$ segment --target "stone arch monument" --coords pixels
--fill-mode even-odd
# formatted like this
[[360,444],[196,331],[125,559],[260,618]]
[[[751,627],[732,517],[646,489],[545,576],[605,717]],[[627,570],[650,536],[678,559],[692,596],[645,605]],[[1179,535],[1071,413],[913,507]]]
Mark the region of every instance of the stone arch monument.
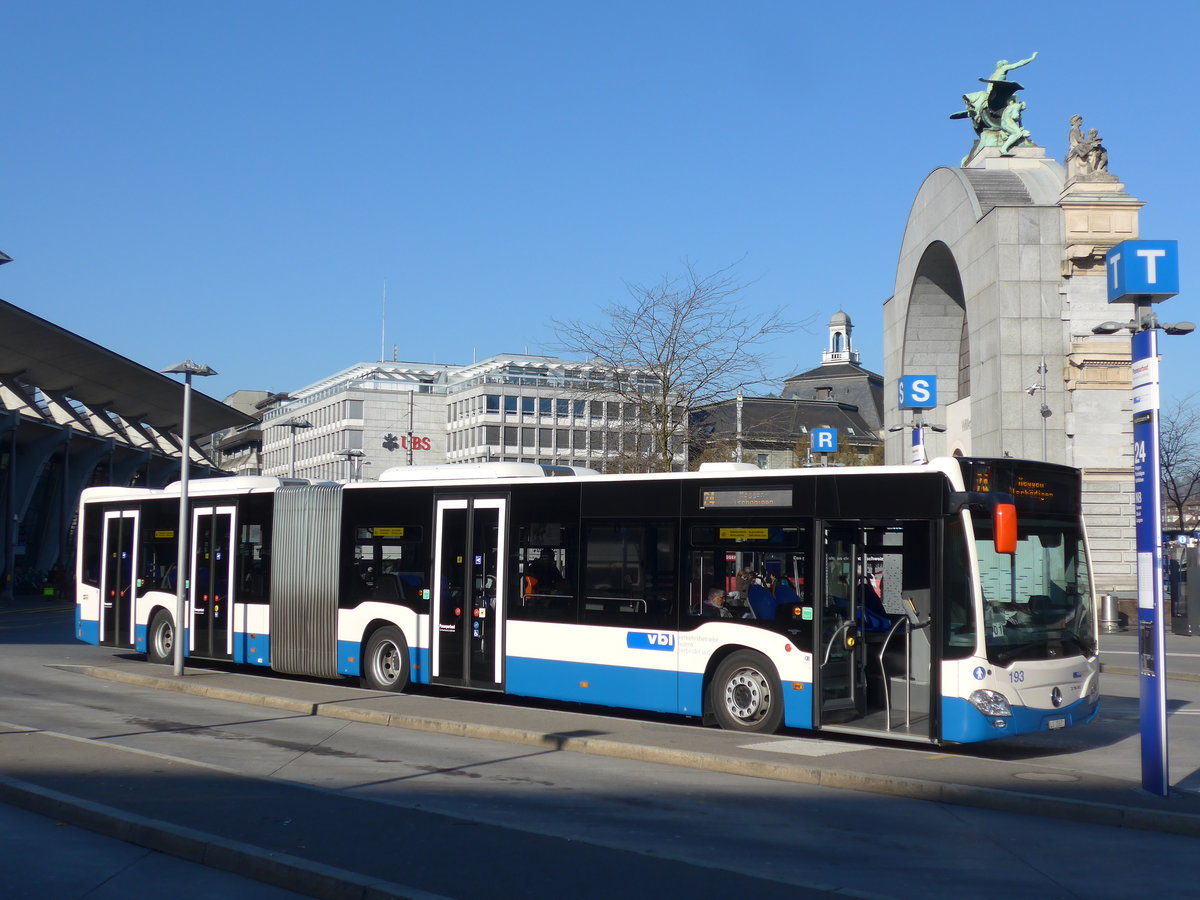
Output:
[[[1064,166],[1013,128],[1013,117],[973,118],[989,102],[977,92],[963,96],[968,109],[952,117],[972,117],[978,138],[961,166],[934,169],[919,189],[906,224],[892,297],[884,303],[885,418],[889,424],[907,424],[897,407],[897,379],[902,375],[937,375],[939,405],[925,420],[946,426],[946,433],[926,433],[929,453],[1022,457],[1074,465],[1084,471],[1085,501],[1098,591],[1136,594],[1128,334],[1093,336],[1092,327],[1104,321],[1127,318],[1126,311],[1110,309],[1106,303],[1104,253],[1119,241],[1138,238],[1138,212],[1142,206],[1107,169],[1107,154],[1094,130],[1084,138],[1078,115],[1070,120]],[[898,432],[887,437],[886,456],[890,463],[906,463],[907,437]],[[1003,83],[1004,104],[1017,104],[1015,83],[981,79],[993,90]]]

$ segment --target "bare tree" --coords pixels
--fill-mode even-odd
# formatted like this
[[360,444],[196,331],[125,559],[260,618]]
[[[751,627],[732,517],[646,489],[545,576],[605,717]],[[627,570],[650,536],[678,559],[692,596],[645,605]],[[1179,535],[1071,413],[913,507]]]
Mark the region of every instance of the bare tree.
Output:
[[586,357],[597,367],[596,393],[618,397],[636,411],[632,428],[649,441],[641,460],[649,470],[670,471],[688,441],[688,411],[728,396],[738,389],[766,381],[764,346],[794,331],[802,324],[785,320],[780,308],[761,315],[748,314],[737,296],[747,286],[735,279],[730,266],[703,277],[685,262],[683,273],[650,285],[626,283],[630,300],[603,307],[604,322],[553,320],[560,352]]
[[1177,516],[1179,532],[1193,532],[1200,526],[1200,515],[1195,506],[1196,501],[1200,501],[1200,409],[1197,405],[1196,395],[1192,394],[1179,400],[1160,415],[1160,464],[1164,502],[1172,507]]

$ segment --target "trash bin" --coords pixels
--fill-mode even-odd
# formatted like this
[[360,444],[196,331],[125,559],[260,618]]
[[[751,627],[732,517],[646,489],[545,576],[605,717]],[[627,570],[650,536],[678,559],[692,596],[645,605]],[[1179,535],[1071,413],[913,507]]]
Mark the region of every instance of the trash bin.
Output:
[[1119,600],[1114,594],[1105,594],[1100,597],[1101,602],[1100,629],[1102,633],[1109,634],[1116,633],[1121,630],[1119,614]]

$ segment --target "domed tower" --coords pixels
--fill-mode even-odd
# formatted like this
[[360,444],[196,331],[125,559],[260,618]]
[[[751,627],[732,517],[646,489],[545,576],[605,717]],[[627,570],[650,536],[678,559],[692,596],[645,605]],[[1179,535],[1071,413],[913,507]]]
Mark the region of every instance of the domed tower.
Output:
[[828,327],[829,331],[829,341],[828,348],[822,353],[822,364],[847,363],[858,365],[860,361],[858,352],[852,348],[852,337],[853,325],[849,315],[840,310],[831,317]]
[[828,326],[829,335],[827,348],[823,350],[820,365],[786,379],[780,396],[786,399],[823,400],[854,405],[872,431],[879,432],[883,423],[883,377],[862,367],[858,351],[853,348],[852,338],[853,324],[849,315],[840,310],[831,317]]

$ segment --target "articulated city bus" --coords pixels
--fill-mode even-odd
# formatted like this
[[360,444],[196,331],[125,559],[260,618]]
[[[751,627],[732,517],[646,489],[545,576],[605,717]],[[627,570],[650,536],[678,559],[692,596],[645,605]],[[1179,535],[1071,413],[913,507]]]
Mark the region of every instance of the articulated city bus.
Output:
[[[723,463],[691,473],[612,475],[521,462],[388,469],[377,483],[338,484],[241,477],[192,481],[183,641],[189,658],[261,665],[285,673],[329,678],[356,676],[366,688],[390,692],[428,684],[698,717],[728,729],[768,733],[787,727],[937,744],[972,742],[1075,725],[1095,718],[1098,700],[1097,625],[1077,470],[1012,459],[952,459],[923,466],[773,470]],[[100,487],[84,491],[77,568],[77,638],[90,643],[145,652],[150,662],[170,662],[174,654],[179,486],[158,490]]]

